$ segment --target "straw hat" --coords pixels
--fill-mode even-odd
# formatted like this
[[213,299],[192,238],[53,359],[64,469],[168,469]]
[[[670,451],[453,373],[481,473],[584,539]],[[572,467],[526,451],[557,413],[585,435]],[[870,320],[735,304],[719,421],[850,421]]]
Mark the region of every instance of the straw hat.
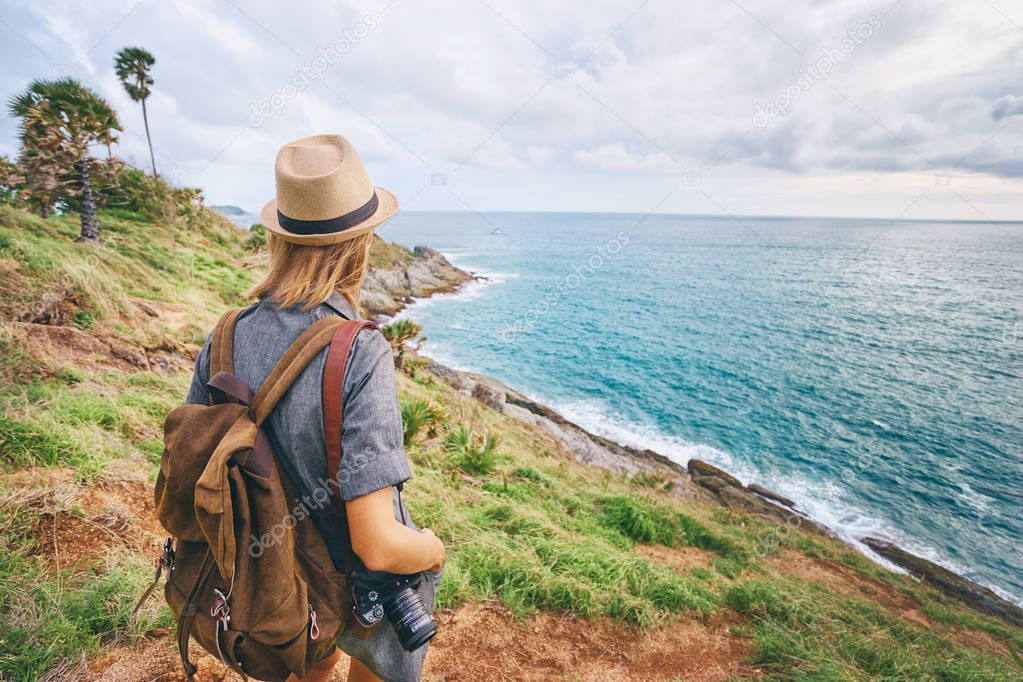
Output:
[[374,187],[356,150],[347,139],[339,135],[317,135],[286,144],[278,153],[275,161],[276,198],[268,203],[261,212],[261,222],[269,230],[285,241],[316,246],[338,243],[369,232],[395,214],[398,208],[397,198],[386,190]]

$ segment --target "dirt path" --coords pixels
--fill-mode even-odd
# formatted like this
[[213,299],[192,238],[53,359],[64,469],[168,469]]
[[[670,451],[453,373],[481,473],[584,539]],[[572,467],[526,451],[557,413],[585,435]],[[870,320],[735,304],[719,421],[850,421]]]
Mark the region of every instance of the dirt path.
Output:
[[[756,675],[756,671],[742,664],[749,652],[749,643],[730,634],[728,621],[718,620],[705,624],[685,619],[661,628],[641,631],[605,620],[585,621],[573,617],[542,613],[525,620],[517,620],[500,605],[485,603],[466,606],[441,617],[441,628],[431,647],[423,677],[424,681],[491,680],[663,680],[726,681],[741,672]],[[88,671],[82,671],[81,679],[108,682],[146,682],[185,680],[169,634],[164,631],[135,645],[117,647],[93,659]],[[209,682],[240,679],[207,654],[198,659],[198,682]],[[344,680],[345,661],[333,679]],[[200,653],[193,645],[193,655]]]

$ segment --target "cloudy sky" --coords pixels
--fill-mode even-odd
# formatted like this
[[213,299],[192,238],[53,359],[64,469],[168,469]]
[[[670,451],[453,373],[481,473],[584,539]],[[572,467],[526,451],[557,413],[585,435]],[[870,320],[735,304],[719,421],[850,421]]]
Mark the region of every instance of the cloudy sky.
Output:
[[[204,187],[210,200],[256,210],[273,193],[273,156],[281,143],[314,133],[340,132],[356,143],[376,183],[393,189],[409,210],[567,210],[769,215],[817,215],[1023,221],[1023,0],[634,0],[603,1],[463,0],[288,3],[251,0],[110,1],[26,3],[0,0],[0,93],[7,100],[35,77],[75,76],[110,99],[119,111],[125,129],[117,153],[139,164],[147,163],[141,113],[122,91],[112,71],[113,52],[126,45],[143,45],[157,57],[150,120],[160,173],[179,183]],[[17,120],[0,122],[0,153],[17,154]]]

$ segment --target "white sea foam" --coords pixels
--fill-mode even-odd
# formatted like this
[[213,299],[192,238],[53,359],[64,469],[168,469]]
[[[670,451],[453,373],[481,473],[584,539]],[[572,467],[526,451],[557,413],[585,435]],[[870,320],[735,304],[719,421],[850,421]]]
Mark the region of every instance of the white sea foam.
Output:
[[[460,261],[460,250],[453,249],[441,251],[447,260],[457,267],[473,274],[474,279],[464,284],[454,291],[434,294],[428,297],[414,297],[413,301],[395,315],[392,319],[399,319],[408,318],[428,307],[441,303],[449,302],[453,299],[464,300],[471,300],[476,299],[483,295],[489,287],[500,284],[518,277],[518,273],[482,269]],[[471,256],[475,253],[466,251],[465,254]]]

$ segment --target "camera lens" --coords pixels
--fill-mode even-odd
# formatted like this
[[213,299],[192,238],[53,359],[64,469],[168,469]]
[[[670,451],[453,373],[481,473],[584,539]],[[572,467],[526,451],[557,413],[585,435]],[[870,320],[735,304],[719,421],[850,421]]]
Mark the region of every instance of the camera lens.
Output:
[[437,627],[432,615],[425,610],[421,597],[417,592],[410,588],[406,588],[399,591],[385,605],[385,609],[388,620],[394,628],[398,638],[404,649],[411,652],[426,644],[436,633]]

